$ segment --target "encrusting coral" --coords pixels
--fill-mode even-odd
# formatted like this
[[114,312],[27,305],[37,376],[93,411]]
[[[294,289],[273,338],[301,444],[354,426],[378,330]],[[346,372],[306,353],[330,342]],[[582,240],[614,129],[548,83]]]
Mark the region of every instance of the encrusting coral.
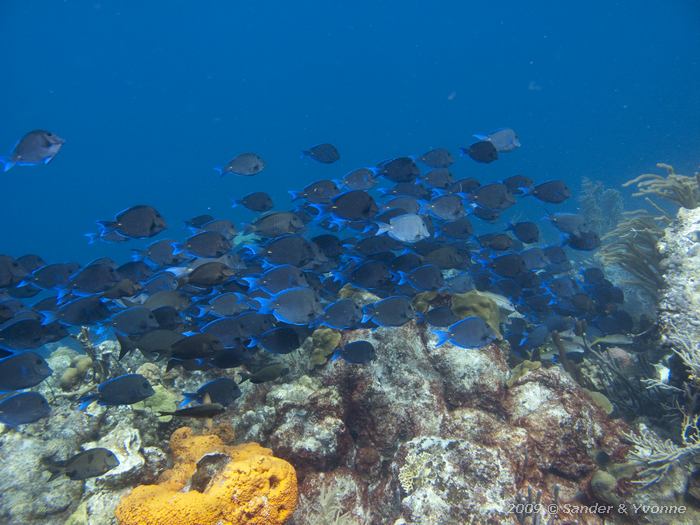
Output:
[[190,427],[182,427],[172,434],[170,444],[174,459],[174,466],[162,474],[159,484],[139,486],[121,500],[115,514],[120,525],[275,525],[284,523],[295,510],[297,498],[297,480],[294,468],[284,460],[272,456],[271,450],[252,442],[229,447],[216,435],[194,436]]

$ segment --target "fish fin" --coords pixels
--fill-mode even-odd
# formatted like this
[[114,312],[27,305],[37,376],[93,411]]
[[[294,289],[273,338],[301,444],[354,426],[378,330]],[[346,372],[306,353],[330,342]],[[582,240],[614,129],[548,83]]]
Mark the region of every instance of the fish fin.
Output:
[[240,206],[241,204],[238,200],[234,199],[232,199],[231,202],[231,206],[232,208],[236,208]]
[[267,298],[260,297],[256,297],[252,300],[260,304],[260,308],[258,309],[258,313],[265,314],[271,313],[273,309],[272,304],[272,300]]
[[98,393],[90,393],[80,397],[78,401],[80,402],[79,408],[82,412],[83,411],[90,405],[95,401],[96,401],[98,397]]
[[127,337],[115,332],[115,335],[120,347],[120,350],[118,358],[119,361],[125,356],[137,348],[136,347],[131,340]]
[[218,173],[220,177],[223,177],[224,173],[224,168],[221,166],[214,166],[213,169]]
[[54,322],[58,319],[57,317],[57,313],[54,311],[41,311],[43,318],[43,319],[40,325],[45,326]]
[[302,192],[298,191],[290,190],[288,190],[288,192],[292,201],[294,201],[300,199],[302,196]]
[[398,285],[410,284],[408,275],[404,272],[403,271],[399,271],[398,273],[399,277]]
[[3,173],[7,173],[10,169],[16,165],[16,163],[12,161],[7,157],[3,156],[0,156],[0,164],[2,164],[2,169]]
[[95,244],[100,237],[100,234],[94,233],[85,233],[84,235],[88,240],[88,244],[90,245]]
[[198,395],[197,393],[189,393],[183,392],[183,397],[184,397],[180,404],[177,406],[180,408],[184,407],[197,399]]
[[253,348],[259,345],[258,340],[254,337],[252,337],[246,346],[246,348]]
[[437,347],[441,346],[442,345],[449,340],[450,337],[449,332],[445,331],[437,330],[432,330],[432,332],[436,335],[438,339],[435,345]]
[[339,348],[337,348],[331,355],[329,359],[329,361],[334,362],[341,358],[341,349]]
[[375,234],[375,236],[378,236],[383,234],[387,232],[391,229],[391,225],[387,223],[377,222],[378,229]]

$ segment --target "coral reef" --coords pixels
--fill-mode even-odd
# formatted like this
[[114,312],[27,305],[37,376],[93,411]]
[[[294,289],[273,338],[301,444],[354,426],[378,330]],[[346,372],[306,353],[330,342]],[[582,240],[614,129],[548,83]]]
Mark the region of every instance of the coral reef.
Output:
[[666,171],[666,176],[655,174],[643,174],[623,184],[623,188],[636,185],[637,191],[633,196],[657,196],[673,203],[682,208],[694,209],[700,206],[700,172],[691,177],[675,173],[673,166],[658,162],[657,167]]
[[191,428],[183,427],[173,433],[170,443],[174,459],[174,466],[165,472],[157,484],[139,486],[121,500],[115,512],[119,525],[168,525],[174,523],[185,525],[213,525],[217,523],[261,525],[283,524],[294,511],[297,498],[297,482],[294,468],[288,463],[272,456],[272,451],[253,443],[231,446],[225,445],[219,437],[214,435],[194,436]]
[[608,232],[616,227],[620,220],[624,209],[623,200],[621,193],[614,189],[608,188],[600,181],[594,181],[584,176],[581,183],[581,192],[578,198],[581,212],[584,217],[587,228],[596,233],[601,237]]

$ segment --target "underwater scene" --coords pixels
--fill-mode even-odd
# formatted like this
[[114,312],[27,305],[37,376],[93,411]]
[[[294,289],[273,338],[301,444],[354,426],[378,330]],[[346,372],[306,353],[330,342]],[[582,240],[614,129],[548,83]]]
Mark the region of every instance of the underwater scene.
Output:
[[0,4],[0,45],[3,51],[0,157],[0,525],[493,525],[700,524],[700,5],[695,0],[558,2],[234,1],[3,0]]

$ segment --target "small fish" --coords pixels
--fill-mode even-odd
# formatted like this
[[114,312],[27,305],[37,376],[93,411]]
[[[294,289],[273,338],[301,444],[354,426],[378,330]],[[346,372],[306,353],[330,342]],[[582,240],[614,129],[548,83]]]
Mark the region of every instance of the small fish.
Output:
[[478,134],[473,136],[479,140],[489,141],[495,148],[498,152],[509,152],[514,150],[521,146],[519,139],[515,131],[510,128],[502,128],[486,135]]
[[351,190],[367,190],[373,188],[377,183],[374,171],[368,168],[359,168],[347,174],[343,177],[342,182],[346,189]]
[[567,245],[574,249],[584,251],[591,251],[597,248],[601,245],[601,240],[598,234],[593,231],[580,231],[579,233],[570,235],[566,241]]
[[158,416],[164,416],[185,417],[209,419],[218,416],[226,411],[226,407],[218,403],[208,403],[171,411],[159,411]]
[[278,326],[264,332],[257,336],[252,338],[249,347],[259,346],[269,352],[277,354],[288,354],[299,348],[302,342],[297,331],[291,327],[287,326]]
[[477,237],[477,240],[482,247],[497,251],[503,251],[508,250],[513,247],[514,241],[509,235],[501,233],[497,234],[490,233],[492,234],[485,234]]
[[238,155],[228,162],[223,168],[217,167],[214,169],[222,176],[226,174],[231,174],[245,176],[253,176],[258,174],[264,170],[266,163],[258,154],[247,152]]
[[273,364],[262,368],[252,373],[243,374],[241,382],[248,380],[254,384],[258,384],[275,380],[288,374],[290,370],[289,368],[281,364]]
[[634,344],[634,338],[628,335],[622,334],[610,334],[605,336],[599,337],[593,340],[590,344],[591,346],[600,345],[598,344],[607,345],[630,345]]
[[265,192],[253,192],[235,201],[234,200],[234,205],[241,205],[252,211],[259,212],[265,212],[270,210],[274,207],[273,201],[269,194]]
[[552,213],[547,215],[551,223],[561,232],[568,234],[576,235],[586,227],[586,221],[585,217],[579,214],[571,213]]
[[491,141],[485,140],[481,140],[472,144],[467,148],[461,148],[462,153],[467,155],[477,162],[484,163],[490,163],[498,159],[498,151]]
[[456,239],[463,240],[468,239],[473,235],[474,230],[470,220],[466,217],[461,217],[456,220],[444,223],[440,230],[443,235]]
[[362,321],[362,309],[351,299],[342,299],[328,305],[325,309],[320,321],[321,325],[340,330],[352,329],[358,326]]
[[511,278],[515,277],[527,271],[526,263],[519,254],[505,254],[492,259],[490,265],[491,269],[498,275],[502,277]]
[[430,309],[424,316],[424,317],[428,324],[438,327],[448,327],[459,321],[459,317],[454,314],[449,306],[445,305]]
[[312,203],[328,203],[334,197],[340,193],[340,190],[334,181],[328,180],[319,180],[308,185],[301,191],[289,191],[292,200],[304,199]]
[[322,312],[321,306],[318,297],[313,289],[305,287],[298,287],[285,290],[273,295],[269,298],[256,297],[252,299],[262,304],[258,312],[263,314],[267,313],[271,313],[280,321],[288,324],[303,325],[309,324],[317,318]]
[[35,130],[29,132],[20,139],[9,156],[0,158],[0,162],[3,166],[3,171],[6,172],[16,165],[19,166],[33,166],[43,164],[48,164],[58,153],[66,141],[50,131],[42,130]]
[[418,157],[418,160],[423,163],[432,168],[447,168],[454,163],[454,159],[449,150],[442,148],[437,148],[429,151]]
[[378,210],[377,204],[369,194],[362,190],[352,190],[341,194],[333,198],[328,208],[330,213],[334,216],[346,220],[355,220],[370,219],[375,216]]
[[192,402],[196,402],[201,404],[205,402],[205,397],[208,396],[211,403],[217,403],[223,406],[228,406],[236,399],[241,396],[241,391],[238,385],[233,379],[226,377],[220,377],[204,384],[195,393],[183,393],[184,399],[180,406],[184,406]]
[[276,237],[285,234],[294,233],[298,232],[304,228],[305,224],[298,215],[292,212],[272,212],[259,217],[249,226],[250,232],[266,237]]
[[337,149],[333,144],[328,143],[324,143],[313,146],[307,150],[303,151],[303,155],[313,159],[321,163],[328,164],[334,163],[340,159],[340,155]]
[[402,326],[408,322],[415,318],[415,313],[409,297],[403,296],[392,296],[387,298],[365,306],[363,309],[364,315],[362,321],[367,322],[371,321],[378,326],[391,326],[395,327]]
[[426,209],[438,218],[447,221],[453,221],[465,215],[465,210],[462,198],[460,196],[453,194],[447,194],[436,197],[426,204]]
[[420,170],[414,161],[409,157],[399,157],[378,164],[379,174],[387,179],[397,183],[404,182],[413,182],[420,174]]
[[108,380],[100,384],[97,392],[85,395],[79,399],[81,404],[79,409],[83,410],[96,401],[101,405],[106,406],[129,405],[143,400],[151,396],[155,393],[152,387],[146,378],[139,374],[126,374]]
[[203,231],[186,239],[182,245],[176,245],[176,253],[180,253],[184,252],[192,256],[208,258],[215,258],[223,256],[231,250],[232,244],[229,238],[216,231]]
[[32,387],[37,385],[52,374],[52,370],[44,358],[34,352],[28,351],[11,355],[0,360],[0,391],[6,391],[19,390]]
[[444,286],[444,281],[442,273],[439,267],[433,264],[425,264],[405,274],[400,274],[400,278],[399,285],[405,284],[409,284],[417,290],[424,291],[436,291]]
[[339,348],[334,354],[334,359],[338,357],[349,363],[356,364],[367,364],[376,358],[376,351],[373,345],[368,341],[361,340],[359,341],[354,341]]
[[0,400],[0,422],[11,427],[16,427],[20,425],[32,423],[50,415],[50,408],[45,398],[40,394],[36,392],[20,392],[11,395]]
[[563,181],[559,180],[555,180],[542,183],[534,187],[529,193],[544,202],[557,204],[566,201],[571,195],[571,191]]
[[531,244],[539,241],[539,228],[534,222],[528,221],[514,223],[510,225],[508,229],[513,232],[516,237],[522,242],[526,244]]
[[463,319],[452,325],[445,331],[434,330],[433,332],[439,337],[436,346],[440,346],[448,341],[454,345],[469,349],[474,348],[480,348],[495,340],[497,336],[485,321],[481,317],[472,316]]
[[254,291],[260,289],[269,294],[275,294],[287,289],[297,287],[308,287],[309,284],[301,270],[293,265],[285,264],[270,269],[258,277],[246,277],[242,278],[249,284],[249,291]]
[[424,217],[413,213],[400,215],[391,219],[388,224],[384,223],[379,223],[379,229],[375,235],[379,235],[386,233],[392,238],[401,242],[414,243],[431,236]]
[[110,232],[115,232],[122,236],[129,238],[148,238],[156,235],[166,229],[167,225],[161,214],[154,207],[147,205],[137,205],[117,213],[113,221],[97,221],[100,228],[100,237]]
[[501,183],[494,183],[481,186],[473,191],[471,195],[472,200],[477,204],[482,207],[493,210],[501,210],[506,209],[515,204],[515,200],[509,190],[507,186]]
[[222,284],[236,273],[231,268],[225,264],[217,261],[211,261],[197,266],[192,272],[187,275],[187,282],[192,285],[207,288]]
[[508,189],[513,195],[525,195],[532,188],[534,183],[532,179],[529,178],[522,175],[514,175],[503,180],[502,182]]
[[64,461],[55,461],[45,458],[42,460],[52,474],[48,481],[51,481],[60,476],[65,475],[72,480],[83,480],[100,476],[117,467],[120,463],[113,452],[105,448],[97,448],[87,449],[79,453]]

